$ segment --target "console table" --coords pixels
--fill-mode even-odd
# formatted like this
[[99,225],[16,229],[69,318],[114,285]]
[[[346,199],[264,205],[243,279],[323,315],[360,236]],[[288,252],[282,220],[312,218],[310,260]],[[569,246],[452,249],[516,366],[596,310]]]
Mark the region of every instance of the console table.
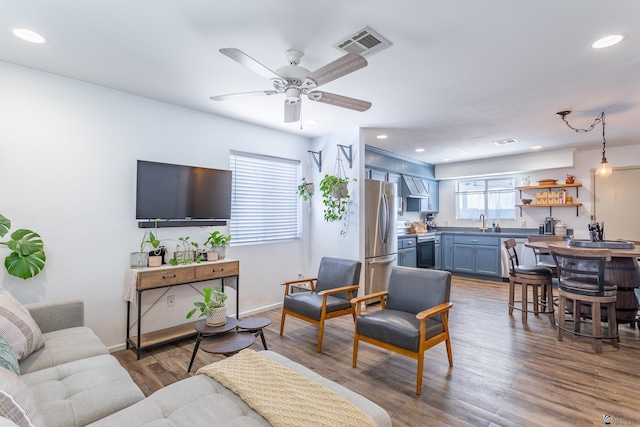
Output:
[[[236,278],[235,282],[236,298],[236,319],[239,319],[239,261],[235,260],[224,259],[224,260],[197,263],[186,265],[134,269],[135,279],[125,286],[135,286],[137,311],[137,332],[136,336],[130,336],[131,322],[131,300],[127,300],[127,321],[126,348],[132,347],[136,349],[137,359],[140,359],[141,351],[150,347],[175,341],[188,337],[196,335],[195,322],[191,322],[164,329],[143,334],[141,333],[142,309],[142,300],[143,292],[148,290],[189,284],[214,279],[221,279],[223,293],[226,279],[232,277]],[[125,294],[132,294],[125,289]]]

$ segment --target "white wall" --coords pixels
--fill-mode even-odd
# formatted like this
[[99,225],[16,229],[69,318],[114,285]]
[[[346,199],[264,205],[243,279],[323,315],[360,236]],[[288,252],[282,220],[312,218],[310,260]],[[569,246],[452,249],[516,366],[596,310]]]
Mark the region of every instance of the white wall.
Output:
[[[229,168],[229,149],[304,160],[311,141],[305,138],[163,103],[6,63],[0,62],[0,207],[0,212],[13,221],[12,229],[27,228],[39,232],[44,240],[47,259],[45,271],[27,282],[9,275],[0,268],[0,283],[23,302],[75,298],[85,300],[86,321],[109,347],[124,344],[127,307],[122,298],[123,283],[131,252],[138,250],[143,233],[135,219],[136,160],[141,159],[224,169]],[[229,247],[228,257],[240,260],[241,313],[269,307],[282,302],[281,282],[294,278],[312,262],[309,253],[309,218],[305,218],[305,237],[299,241],[278,244]],[[196,298],[193,292],[181,287],[169,291],[176,296],[176,308],[168,308],[163,300],[147,316],[144,330],[180,323]],[[160,229],[160,238],[165,239],[188,235],[200,242],[212,229],[188,228]],[[334,233],[328,233],[321,238],[328,247],[338,247],[341,253],[351,253],[342,246],[345,240]],[[160,293],[144,293],[148,302],[158,297]],[[7,250],[0,248],[0,259],[4,260]]]
[[[574,200],[583,204],[578,210],[577,216],[575,207],[553,207],[552,216],[566,223],[568,228],[573,228],[575,237],[582,239],[588,238],[587,226],[591,221],[593,210],[593,178],[595,169],[601,161],[601,150],[578,151],[574,152],[572,165],[559,168],[547,168],[548,165],[556,166],[557,160],[553,155],[547,161],[541,160],[540,155],[510,156],[508,160],[503,158],[473,162],[465,162],[465,176],[478,176],[486,173],[488,164],[494,174],[516,177],[518,186],[522,177],[529,176],[533,186],[537,180],[548,178],[564,182],[567,174],[576,175],[576,182],[583,184],[578,188],[579,196],[575,198],[575,189],[567,189],[567,195],[573,196]],[[439,194],[440,198],[440,211],[437,216],[438,226],[476,227],[480,224],[478,220],[456,220],[454,195],[456,179],[440,180]],[[614,168],[640,165],[640,145],[607,148],[606,153],[608,161]],[[536,228],[549,214],[549,208],[523,208],[521,217],[518,208],[516,220],[499,220],[502,228],[521,228],[521,220],[526,222],[525,228]],[[535,198],[535,192],[527,194],[523,193],[522,198]],[[447,170],[457,170],[455,164]],[[566,163],[564,153],[561,157]],[[637,186],[636,182],[628,185]],[[435,172],[438,176],[438,165]],[[633,223],[629,227],[637,227]],[[490,224],[492,219],[488,218]]]

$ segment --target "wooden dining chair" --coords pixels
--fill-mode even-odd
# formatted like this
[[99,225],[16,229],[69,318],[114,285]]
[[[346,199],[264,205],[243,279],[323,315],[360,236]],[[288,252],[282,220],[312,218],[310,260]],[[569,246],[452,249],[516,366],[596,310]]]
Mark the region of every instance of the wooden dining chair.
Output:
[[[564,332],[593,339],[593,346],[596,353],[602,353],[602,340],[609,340],[614,347],[619,348],[618,339],[616,313],[617,285],[605,282],[605,275],[606,263],[611,260],[611,251],[607,249],[584,249],[568,248],[550,244],[548,247],[556,263],[558,270],[558,282],[559,306],[557,339],[562,342]],[[590,333],[581,331],[581,320],[591,318],[592,329]],[[573,329],[567,328],[565,324],[566,310],[571,313],[573,320]],[[608,335],[602,332],[602,320],[608,322]],[[601,310],[601,306],[606,307],[606,315],[604,319]]]

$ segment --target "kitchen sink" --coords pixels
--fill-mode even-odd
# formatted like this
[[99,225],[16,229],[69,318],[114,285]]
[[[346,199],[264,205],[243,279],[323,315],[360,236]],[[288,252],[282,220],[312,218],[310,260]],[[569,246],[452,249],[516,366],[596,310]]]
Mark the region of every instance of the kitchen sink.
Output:
[[619,249],[634,249],[635,247],[634,242],[614,241],[604,241],[594,242],[589,240],[585,240],[569,239],[567,245],[567,246],[572,247],[596,248]]

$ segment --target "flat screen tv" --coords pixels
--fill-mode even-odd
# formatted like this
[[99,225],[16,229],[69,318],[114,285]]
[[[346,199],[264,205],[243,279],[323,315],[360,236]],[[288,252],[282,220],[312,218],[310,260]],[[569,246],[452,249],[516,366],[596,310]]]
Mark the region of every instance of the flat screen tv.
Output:
[[231,219],[231,198],[232,172],[228,170],[223,170],[137,160],[136,219],[161,219],[165,220],[178,219]]

